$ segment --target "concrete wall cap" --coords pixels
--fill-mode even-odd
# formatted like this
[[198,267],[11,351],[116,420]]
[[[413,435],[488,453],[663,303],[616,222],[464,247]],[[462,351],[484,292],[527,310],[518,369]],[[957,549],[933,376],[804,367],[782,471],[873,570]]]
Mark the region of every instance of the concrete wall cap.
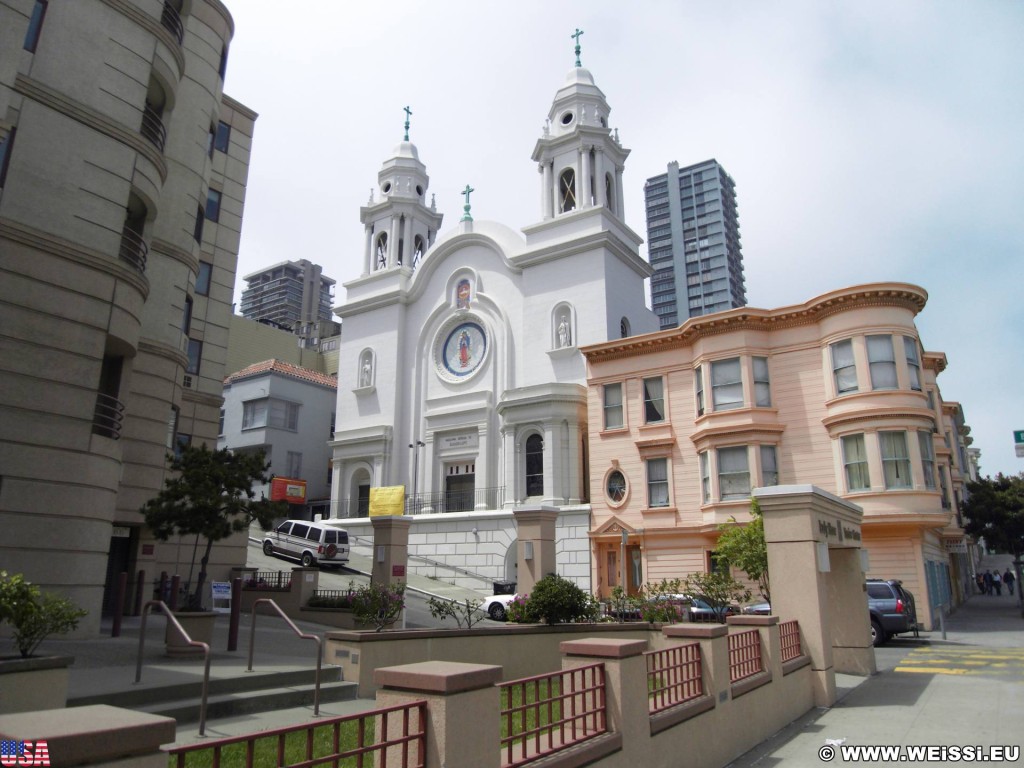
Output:
[[586,656],[605,658],[623,658],[640,655],[648,649],[648,643],[644,640],[629,640],[594,638],[576,640],[562,641],[559,646],[562,653],[567,655]]
[[708,639],[712,638],[723,637],[728,634],[728,627],[725,625],[698,626],[683,624],[679,624],[663,627],[662,631],[664,635],[668,637],[685,638],[698,638]]
[[751,626],[772,626],[778,624],[780,620],[778,616],[770,615],[742,615],[738,616],[728,616],[726,620],[728,625]]
[[451,694],[491,687],[502,679],[502,666],[443,661],[428,661],[398,666],[378,668],[374,673],[374,682],[385,687],[429,693]]

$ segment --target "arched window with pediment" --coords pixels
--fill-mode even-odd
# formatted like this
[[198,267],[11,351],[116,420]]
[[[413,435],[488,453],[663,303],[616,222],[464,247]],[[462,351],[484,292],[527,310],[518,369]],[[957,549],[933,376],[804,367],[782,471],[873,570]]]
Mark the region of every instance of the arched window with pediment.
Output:
[[524,446],[525,493],[526,497],[538,497],[544,495],[544,442],[542,436],[537,433],[532,433],[526,438]]
[[415,270],[418,266],[422,258],[425,249],[425,245],[423,237],[417,234],[414,238],[414,242],[411,267]]
[[386,232],[381,232],[375,240],[374,257],[375,270],[381,270],[387,268],[388,250],[388,237]]

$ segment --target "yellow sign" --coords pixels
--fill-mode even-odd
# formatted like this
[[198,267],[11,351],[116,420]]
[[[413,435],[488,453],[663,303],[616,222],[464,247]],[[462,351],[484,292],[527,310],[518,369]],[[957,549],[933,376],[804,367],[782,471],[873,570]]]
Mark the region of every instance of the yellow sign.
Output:
[[404,514],[405,486],[392,486],[390,487],[371,487],[370,494],[369,517],[381,516],[400,516]]

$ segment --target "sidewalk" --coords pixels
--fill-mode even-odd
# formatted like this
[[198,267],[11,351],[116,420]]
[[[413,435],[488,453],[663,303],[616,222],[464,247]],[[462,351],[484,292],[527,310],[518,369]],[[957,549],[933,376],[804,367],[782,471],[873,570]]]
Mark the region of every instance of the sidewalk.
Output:
[[[946,639],[940,631],[922,633],[920,639],[895,639],[875,652],[880,672],[869,678],[836,675],[841,698],[833,708],[813,711],[732,763],[730,768],[768,768],[784,762],[787,768],[827,764],[818,752],[830,742],[838,742],[832,765],[846,765],[841,747],[881,745],[977,745],[985,748],[997,745],[1024,746],[1024,624],[1015,594],[1012,598],[1005,591],[1002,596],[974,595],[946,620]],[[1004,557],[988,556],[980,568],[1005,567]],[[861,757],[857,764],[871,763]],[[912,764],[907,761],[886,764]]]

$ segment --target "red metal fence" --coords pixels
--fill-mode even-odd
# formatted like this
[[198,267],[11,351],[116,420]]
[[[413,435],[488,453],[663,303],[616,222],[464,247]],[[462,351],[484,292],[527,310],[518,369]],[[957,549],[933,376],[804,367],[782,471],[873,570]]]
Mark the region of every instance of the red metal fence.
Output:
[[780,623],[781,662],[785,662],[797,658],[802,655],[802,649],[799,630],[799,625],[796,620]]
[[699,643],[693,643],[645,653],[647,663],[649,711],[653,714],[703,695],[702,661]]
[[596,664],[502,683],[499,687],[501,692],[502,766],[520,766],[575,744],[607,732],[605,676],[604,663]]
[[356,768],[373,768],[376,764],[393,768],[425,768],[427,710],[425,701],[419,701],[358,714],[324,719],[302,724],[166,749],[177,768],[201,765],[218,768],[222,765],[253,767],[257,762],[289,768],[310,768],[321,765],[339,766],[342,760]]
[[730,680],[733,683],[757,674],[763,670],[760,635],[757,629],[728,635]]

